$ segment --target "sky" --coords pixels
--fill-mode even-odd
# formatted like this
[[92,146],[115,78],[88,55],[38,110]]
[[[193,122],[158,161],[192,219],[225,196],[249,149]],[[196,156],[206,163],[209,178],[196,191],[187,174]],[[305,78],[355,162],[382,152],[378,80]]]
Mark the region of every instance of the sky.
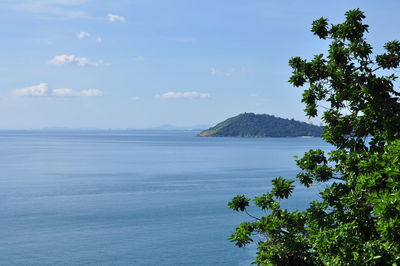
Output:
[[399,1],[343,0],[332,1],[212,0],[0,0],[0,31],[2,35],[0,43],[0,129],[36,129],[57,127],[106,129],[147,128],[168,124],[180,126],[211,125],[243,112],[265,113],[281,117],[307,121],[301,101],[302,89],[291,86],[288,82],[291,72],[288,61],[293,55],[311,59],[313,54],[325,53],[328,43],[312,35],[310,28],[312,21],[322,16],[334,23],[342,22],[346,11],[355,8],[363,9],[367,17],[365,21],[370,25],[370,33],[366,36],[378,54],[386,41],[400,38]]

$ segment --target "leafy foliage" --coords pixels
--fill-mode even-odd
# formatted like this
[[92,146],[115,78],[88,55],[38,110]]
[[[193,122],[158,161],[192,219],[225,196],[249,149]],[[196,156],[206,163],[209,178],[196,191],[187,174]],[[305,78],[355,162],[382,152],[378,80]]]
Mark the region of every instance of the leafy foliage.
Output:
[[199,136],[226,137],[288,137],[311,136],[319,137],[322,133],[322,127],[320,127],[302,122],[286,119],[264,114],[244,113],[228,119],[207,130],[200,133]]
[[235,197],[234,197],[231,202],[228,203],[228,206],[234,210],[237,211],[244,211],[247,206],[249,206],[249,201],[251,200],[247,198],[243,195],[239,195]]
[[[387,72],[400,67],[400,41],[392,41],[385,44],[385,53],[374,56],[371,45],[367,42],[364,36],[369,27],[363,23],[364,13],[358,9],[346,11],[344,23],[329,25],[327,18],[321,18],[312,22],[312,32],[321,39],[331,41],[327,55],[319,54],[309,61],[295,56],[288,62],[293,69],[289,82],[298,87],[306,86],[302,101],[306,104],[305,111],[309,117],[321,116],[325,124],[323,138],[335,148],[328,155],[321,150],[310,150],[301,158],[295,161],[301,170],[297,177],[300,183],[307,187],[317,184],[323,183],[325,188],[320,194],[320,199],[311,203],[305,211],[291,211],[281,208],[280,201],[290,197],[294,187],[293,182],[281,178],[273,179],[273,191],[254,198],[254,204],[266,212],[264,217],[253,217],[252,221],[243,223],[229,239],[240,247],[250,243],[255,236],[259,237],[257,258],[254,263],[261,265],[400,265],[400,114],[399,93],[394,89],[395,75]],[[228,205],[233,209],[247,212],[248,198],[245,204],[238,205],[233,201]]]

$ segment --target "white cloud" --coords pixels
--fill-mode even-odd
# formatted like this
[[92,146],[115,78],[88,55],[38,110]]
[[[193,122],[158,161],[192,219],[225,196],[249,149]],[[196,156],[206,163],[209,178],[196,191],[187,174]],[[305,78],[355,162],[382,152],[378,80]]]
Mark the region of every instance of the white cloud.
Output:
[[71,89],[67,88],[60,88],[58,89],[54,89],[52,90],[52,94],[55,96],[74,96],[75,92]]
[[190,91],[188,92],[169,92],[159,95],[161,94],[156,95],[155,98],[164,99],[168,99],[187,98],[191,99],[196,98],[207,98],[211,97],[211,94],[209,93],[203,93],[195,91]]
[[83,96],[102,96],[103,92],[102,91],[97,89],[93,89],[79,90],[80,91],[70,89],[68,88],[62,88],[52,89],[50,95],[48,95],[48,84],[46,83],[41,83],[38,85],[27,87],[22,88],[14,90],[14,94],[18,96],[35,96],[39,97],[50,96],[60,97]]
[[220,70],[213,67],[211,69],[211,73],[212,75],[221,76],[229,77],[232,76],[232,75],[235,70],[233,69],[230,71],[224,71],[226,72],[220,71]]
[[90,34],[87,32],[80,32],[75,36],[79,39],[82,39],[90,37]]
[[78,57],[74,55],[67,55],[63,54],[65,55],[58,55],[49,60],[48,61],[49,64],[58,65],[65,65],[67,64],[79,66],[81,67],[86,66],[105,66],[109,65],[100,60],[101,61],[93,62],[88,59],[89,58],[82,57]]
[[135,96],[131,98],[133,101],[137,101],[141,100],[141,98],[137,96]]
[[54,89],[52,90],[52,94],[53,96],[64,97],[84,96],[90,97],[91,96],[103,96],[103,92],[101,90],[95,89],[90,89],[82,90],[78,91],[67,88],[60,88],[58,89]]
[[83,90],[79,92],[79,95],[82,96],[103,96],[103,92],[101,90],[95,89],[85,89],[87,90]]
[[126,21],[125,17],[119,15],[113,14],[109,14],[108,13],[107,18],[110,22],[124,22]]
[[12,0],[13,1],[1,0],[0,7],[15,10],[19,12],[24,12],[45,15],[51,15],[52,17],[63,18],[69,18],[86,17],[87,15],[85,12],[76,8],[77,7],[86,3],[88,0],[18,0],[20,1]]
[[46,83],[41,83],[38,85],[16,89],[14,92],[15,95],[22,96],[36,96],[40,97],[43,96],[47,96],[48,84]]
[[137,56],[132,59],[135,61],[145,61],[145,57],[143,56]]
[[104,40],[100,37],[97,37],[96,42],[98,43],[102,43],[103,41]]

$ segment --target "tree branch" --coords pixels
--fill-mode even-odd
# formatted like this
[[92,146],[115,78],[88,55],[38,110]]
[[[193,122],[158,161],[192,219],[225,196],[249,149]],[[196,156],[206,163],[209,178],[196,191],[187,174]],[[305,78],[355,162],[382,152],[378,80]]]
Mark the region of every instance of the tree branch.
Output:
[[248,213],[247,209],[243,210],[245,211],[247,215],[257,220],[260,220],[260,218],[258,218]]

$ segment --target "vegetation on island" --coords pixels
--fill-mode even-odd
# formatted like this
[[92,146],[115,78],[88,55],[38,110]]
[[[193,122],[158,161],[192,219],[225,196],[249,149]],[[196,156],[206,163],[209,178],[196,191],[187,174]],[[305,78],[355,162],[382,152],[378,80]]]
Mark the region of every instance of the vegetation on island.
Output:
[[293,119],[285,119],[273,116],[274,115],[248,113],[244,113],[228,119],[207,130],[202,132],[197,136],[208,137],[296,137],[305,136],[320,137],[323,131],[322,127],[317,126],[303,122],[300,122]]
[[[312,32],[321,39],[331,41],[327,55],[318,54],[311,60],[305,60],[299,57],[292,58],[289,63],[294,70],[289,81],[296,87],[305,87],[302,101],[306,104],[305,111],[309,117],[316,117],[321,113],[325,125],[322,137],[333,146],[333,150],[326,154],[321,150],[310,150],[296,161],[301,171],[297,175],[298,181],[305,186],[320,185],[320,196],[318,200],[311,202],[306,210],[298,211],[289,211],[281,207],[282,201],[292,196],[295,181],[278,177],[272,181],[272,191],[254,198],[252,202],[262,211],[263,215],[252,214],[250,220],[239,225],[230,240],[240,247],[257,240],[258,250],[255,264],[262,265],[400,265],[400,106],[399,99],[400,93],[394,89],[397,77],[392,73],[400,66],[400,41],[390,41],[384,45],[385,52],[378,55],[374,54],[371,45],[364,39],[369,26],[363,23],[365,17],[362,11],[356,9],[346,12],[344,22],[339,24],[329,24],[326,18],[317,19],[312,24]],[[248,207],[252,200],[242,195],[238,195],[227,205],[235,211],[249,212]]]

